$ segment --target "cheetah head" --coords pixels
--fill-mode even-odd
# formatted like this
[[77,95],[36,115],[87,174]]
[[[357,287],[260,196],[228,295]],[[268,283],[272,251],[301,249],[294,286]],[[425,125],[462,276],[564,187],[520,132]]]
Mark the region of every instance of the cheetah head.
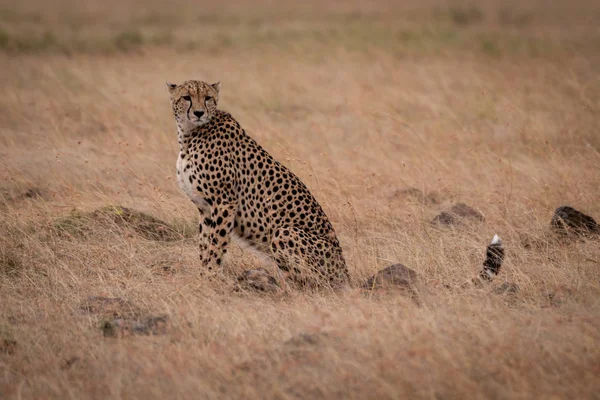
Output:
[[217,108],[218,99],[220,87],[220,82],[209,84],[203,81],[189,80],[180,85],[167,83],[167,87],[170,93],[171,104],[175,118],[179,127],[188,130],[193,129],[210,121]]

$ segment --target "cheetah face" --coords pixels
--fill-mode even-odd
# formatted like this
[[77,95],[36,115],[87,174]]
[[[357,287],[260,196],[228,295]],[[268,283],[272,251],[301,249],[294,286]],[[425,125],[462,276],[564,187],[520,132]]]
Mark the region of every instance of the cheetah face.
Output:
[[167,87],[170,93],[171,104],[175,118],[179,127],[186,130],[191,130],[208,122],[214,114],[217,108],[218,99],[220,87],[220,82],[211,84],[201,81],[190,80],[179,85],[167,83]]

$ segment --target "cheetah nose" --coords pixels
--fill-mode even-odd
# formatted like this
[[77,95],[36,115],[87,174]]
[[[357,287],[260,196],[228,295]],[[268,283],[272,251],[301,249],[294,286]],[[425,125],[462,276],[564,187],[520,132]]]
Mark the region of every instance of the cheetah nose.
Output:
[[193,113],[195,116],[199,118],[203,116],[204,115],[204,111],[194,111]]

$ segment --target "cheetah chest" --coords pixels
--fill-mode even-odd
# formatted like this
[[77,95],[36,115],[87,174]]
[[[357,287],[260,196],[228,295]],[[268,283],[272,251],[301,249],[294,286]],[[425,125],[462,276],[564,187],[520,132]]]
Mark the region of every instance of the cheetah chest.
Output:
[[203,210],[210,209],[209,205],[206,201],[203,193],[197,189],[202,187],[199,174],[195,173],[193,161],[187,156],[180,153],[177,159],[177,180],[180,188],[197,207]]

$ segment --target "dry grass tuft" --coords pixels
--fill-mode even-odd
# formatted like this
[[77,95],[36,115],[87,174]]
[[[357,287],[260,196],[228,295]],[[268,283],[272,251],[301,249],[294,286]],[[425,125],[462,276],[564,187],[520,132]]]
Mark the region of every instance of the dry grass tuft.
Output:
[[[566,204],[600,219],[600,94],[597,3],[588,0],[544,2],[489,1],[464,3],[426,2],[251,2],[244,0],[206,5],[180,0],[166,8],[162,2],[131,0],[92,2],[26,0],[0,6],[0,77],[3,89],[0,110],[0,398],[552,398],[593,398],[600,391],[600,245],[593,235],[563,238],[549,227],[555,208]],[[200,270],[196,236],[197,212],[175,184],[176,135],[163,82],[189,79],[222,80],[221,102],[264,147],[301,177],[325,208],[339,234],[355,287],[342,293],[302,292],[290,287],[268,293],[234,289],[244,270],[264,268],[281,283],[273,265],[237,247],[227,256],[222,274],[208,280]],[[366,291],[357,288],[378,270],[398,262],[412,269],[419,277],[418,302],[396,290]],[[479,272],[487,243],[496,232],[503,238],[507,258],[498,279],[482,288],[462,286]],[[483,217],[456,224],[430,224],[436,215],[459,203],[469,204]]]

